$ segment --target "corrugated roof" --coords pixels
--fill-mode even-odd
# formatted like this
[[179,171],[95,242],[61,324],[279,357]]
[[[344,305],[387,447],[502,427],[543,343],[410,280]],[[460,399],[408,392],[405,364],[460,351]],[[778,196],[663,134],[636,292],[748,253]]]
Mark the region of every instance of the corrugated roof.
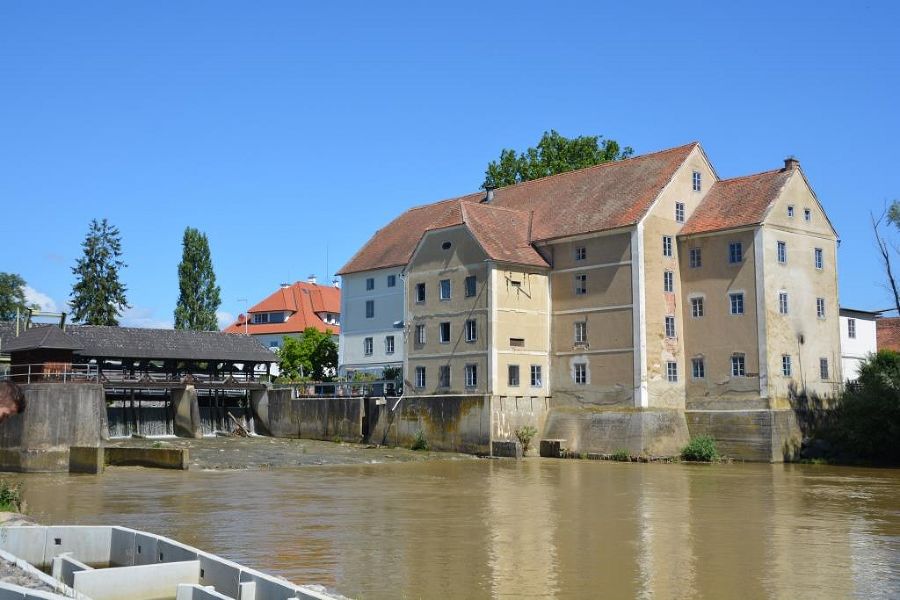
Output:
[[[335,324],[329,324],[321,319],[326,314],[340,315],[340,288],[300,281],[289,286],[281,287],[263,300],[250,308],[248,312],[251,317],[251,321],[246,328],[250,335],[300,333],[308,327],[313,327],[322,332],[330,331],[335,334],[340,334],[340,327]],[[253,313],[285,312],[291,313],[286,321],[278,323],[253,324],[252,319]],[[247,316],[241,315],[234,323],[224,329],[226,333],[244,334],[245,330],[244,320]]]

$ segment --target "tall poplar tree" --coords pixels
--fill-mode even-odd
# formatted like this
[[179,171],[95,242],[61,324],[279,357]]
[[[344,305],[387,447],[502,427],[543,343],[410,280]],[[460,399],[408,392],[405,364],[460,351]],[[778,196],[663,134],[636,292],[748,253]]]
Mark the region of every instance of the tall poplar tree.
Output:
[[220,289],[217,285],[212,263],[207,236],[195,228],[187,227],[184,231],[182,260],[178,267],[179,285],[179,296],[175,312],[175,328],[206,331],[218,330],[216,312],[221,304]]
[[72,270],[77,279],[70,295],[70,303],[73,321],[93,325],[118,326],[118,318],[123,310],[129,308],[126,297],[127,287],[119,281],[119,271],[127,266],[122,259],[120,231],[104,218],[99,223],[95,218],[91,221],[89,231],[82,245],[84,255],[76,261],[76,265]]

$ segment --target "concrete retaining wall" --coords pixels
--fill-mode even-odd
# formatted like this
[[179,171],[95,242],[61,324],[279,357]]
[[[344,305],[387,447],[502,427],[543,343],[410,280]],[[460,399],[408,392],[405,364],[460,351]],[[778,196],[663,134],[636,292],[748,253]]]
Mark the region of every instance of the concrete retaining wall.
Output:
[[369,441],[395,446],[411,446],[418,432],[422,432],[432,450],[464,452],[489,456],[491,449],[491,396],[474,395],[469,396],[436,396],[404,397],[400,400],[388,398],[384,405],[379,406],[368,416],[371,423]]
[[760,462],[780,462],[793,460],[798,457],[802,435],[792,410],[743,410],[721,411],[686,411],[686,417],[691,436],[708,435],[714,438],[720,453],[733,459]]
[[97,384],[71,383],[39,383],[20,386],[26,398],[27,408],[23,414],[12,416],[0,425],[0,470],[27,472],[68,471],[69,446],[99,446],[102,441],[108,438],[108,431],[105,398],[103,387]]
[[360,441],[362,437],[362,422],[365,400],[361,398],[291,398],[291,389],[272,389],[263,391],[254,391],[251,398],[254,420],[258,432],[276,437],[327,440],[338,438],[349,441]]
[[494,442],[501,441],[513,442],[518,441],[516,431],[526,426],[531,426],[535,428],[537,433],[531,441],[527,455],[538,455],[541,433],[544,429],[549,411],[549,399],[540,397],[520,396],[494,396],[491,400],[491,438]]

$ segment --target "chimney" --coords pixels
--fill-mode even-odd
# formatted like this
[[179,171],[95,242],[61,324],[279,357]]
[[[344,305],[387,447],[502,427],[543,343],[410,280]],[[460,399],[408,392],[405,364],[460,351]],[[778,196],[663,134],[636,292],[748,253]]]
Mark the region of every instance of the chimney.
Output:
[[493,201],[494,195],[494,186],[485,186],[486,194],[484,198],[479,202],[482,203],[488,204]]
[[307,279],[307,283],[314,285],[316,284],[317,280],[316,275],[314,274],[310,274]]
[[332,281],[332,286],[336,288],[340,288],[340,282],[338,278],[336,276]]
[[283,289],[291,287],[290,286],[290,284],[286,282],[282,282],[279,286]]
[[784,170],[787,171],[799,169],[800,163],[798,159],[795,156],[791,155],[784,159]]

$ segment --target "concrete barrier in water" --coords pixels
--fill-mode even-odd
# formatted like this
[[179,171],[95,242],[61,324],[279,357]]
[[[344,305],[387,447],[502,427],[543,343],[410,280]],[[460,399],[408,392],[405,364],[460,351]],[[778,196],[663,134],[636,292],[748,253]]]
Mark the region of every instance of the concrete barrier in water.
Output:
[[81,473],[98,474],[103,472],[106,466],[141,466],[145,467],[181,470],[188,470],[190,465],[189,458],[189,450],[184,448],[165,448],[119,447],[71,447],[69,453],[69,473]]

